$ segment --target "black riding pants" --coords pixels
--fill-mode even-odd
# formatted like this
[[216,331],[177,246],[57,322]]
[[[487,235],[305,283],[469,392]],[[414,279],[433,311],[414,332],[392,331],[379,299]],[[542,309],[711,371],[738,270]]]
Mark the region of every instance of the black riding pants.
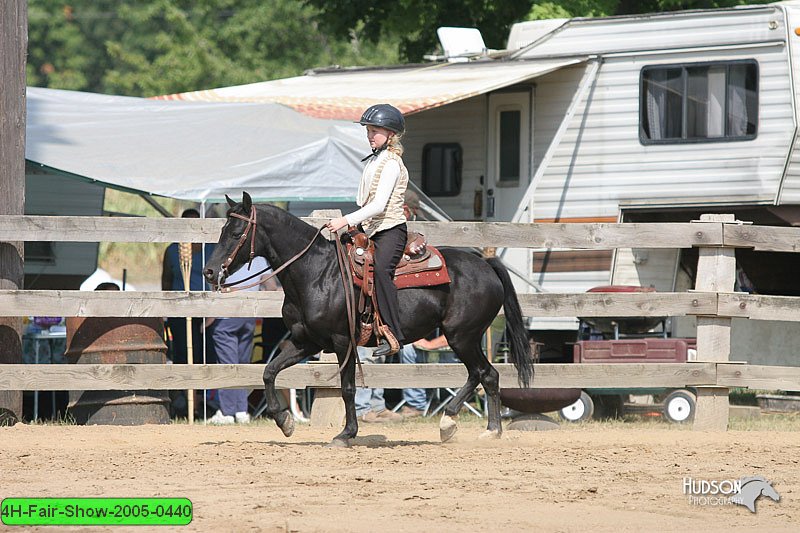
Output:
[[397,289],[394,283],[394,275],[396,267],[402,256],[407,240],[407,227],[405,223],[376,233],[371,236],[375,246],[375,290],[379,311],[383,320],[389,327],[401,346],[404,344],[404,337],[400,325],[400,316]]

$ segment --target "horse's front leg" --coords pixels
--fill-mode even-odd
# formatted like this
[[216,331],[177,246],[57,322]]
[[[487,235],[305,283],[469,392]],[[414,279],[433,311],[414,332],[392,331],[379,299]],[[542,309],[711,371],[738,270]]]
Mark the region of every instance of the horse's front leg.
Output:
[[288,408],[282,410],[275,388],[275,380],[279,372],[320,351],[318,347],[310,345],[297,346],[291,341],[289,347],[283,351],[266,366],[263,376],[265,391],[266,407],[265,411],[266,415],[273,419],[286,437],[291,436],[294,430],[294,419]]
[[343,430],[331,441],[331,446],[336,447],[349,447],[351,439],[356,437],[358,430],[355,402],[355,394],[356,390],[355,377],[356,359],[358,355],[355,347],[351,348],[348,355],[348,350],[349,342],[345,342],[343,346],[340,344],[336,344],[336,352],[339,365],[342,369],[341,374],[341,393],[345,408],[345,425]]

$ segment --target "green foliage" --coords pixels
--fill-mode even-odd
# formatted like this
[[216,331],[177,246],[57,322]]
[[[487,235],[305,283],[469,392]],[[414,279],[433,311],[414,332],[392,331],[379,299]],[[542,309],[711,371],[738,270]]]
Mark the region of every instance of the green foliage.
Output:
[[77,89],[85,87],[88,82],[87,74],[92,68],[92,54],[86,51],[86,41],[79,28],[71,18],[71,13],[60,0],[31,0],[29,4],[29,43],[27,63],[27,85],[45,85],[49,87],[61,89]]
[[400,39],[400,54],[409,61],[420,61],[424,55],[436,51],[438,44],[436,29],[442,26],[477,27],[481,32],[488,48],[503,49],[511,24],[521,21],[552,18],[591,17],[688,9],[702,9],[769,2],[769,0],[574,0],[552,0],[546,1],[524,0],[396,0],[389,2],[381,0],[304,0],[319,9],[319,18],[324,28],[337,35],[344,36],[354,34],[375,43],[393,37]]
[[707,9],[733,7],[740,5],[772,3],[772,0],[659,0],[620,0],[616,9],[615,14],[627,14],[661,12],[697,9]]
[[374,44],[361,42],[351,36],[333,37],[321,31],[316,20],[317,10],[295,0],[117,0],[74,0],[68,4],[63,0],[29,0],[29,40],[28,85],[140,96],[148,96],[254,82],[298,75],[307,69],[335,64],[364,65],[398,62],[397,40]]
[[590,17],[596,17],[612,15],[620,1],[616,0],[563,0],[557,1],[537,2],[528,14],[525,20],[535,20],[555,18]]
[[533,4],[533,0],[395,0],[390,2],[370,0],[306,0],[309,4],[319,8],[323,27],[340,36],[355,34],[374,43],[395,36],[400,39],[401,55],[411,61],[420,61],[425,54],[435,51],[437,41],[436,28],[443,26],[479,27],[488,48],[503,48],[510,24],[523,19]]

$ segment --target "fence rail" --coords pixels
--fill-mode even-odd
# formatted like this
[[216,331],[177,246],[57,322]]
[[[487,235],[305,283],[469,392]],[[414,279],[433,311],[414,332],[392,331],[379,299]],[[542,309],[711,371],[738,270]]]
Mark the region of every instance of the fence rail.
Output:
[[[38,290],[0,290],[0,316],[145,317],[280,317],[283,300],[283,292],[240,292],[234,293],[165,291],[149,292]],[[639,317],[712,316],[777,321],[800,322],[800,299],[793,297],[757,295],[742,293],[724,293],[692,291],[684,293],[550,293],[522,294],[518,296],[523,315],[535,317]]]
[[[150,292],[37,290],[0,290],[0,316],[30,316],[185,317],[280,317],[283,300],[283,292],[243,292],[231,293],[166,291]],[[518,295],[523,315],[541,317],[599,316],[675,316],[717,314],[717,297],[715,293],[582,293],[568,294],[541,293]]]
[[[622,293],[555,293],[519,295],[524,315],[539,317],[697,316],[697,362],[683,364],[537,365],[533,387],[636,388],[692,386],[697,389],[696,429],[727,429],[727,387],[751,387],[800,391],[800,367],[769,367],[729,363],[731,318],[800,321],[800,298],[733,293],[736,247],[762,251],[800,252],[800,228],[766,227],[737,223],[731,215],[703,215],[700,221],[684,223],[594,224],[526,224],[454,222],[445,223],[415,222],[409,226],[426,234],[432,244],[477,247],[520,247],[540,249],[699,248],[696,291],[681,293],[626,294]],[[40,315],[137,317],[142,316],[195,316],[263,317],[280,316],[281,293],[137,292],[34,291],[0,290],[0,316]],[[262,365],[212,366],[154,365],[3,365],[0,375],[0,390],[105,390],[261,387]],[[94,217],[0,216],[0,241],[129,242],[216,242],[224,219],[167,219]],[[366,385],[387,388],[460,386],[467,377],[461,365],[365,365]],[[312,387],[326,389],[338,387],[335,364],[298,365],[279,374],[278,386],[293,388]],[[515,387],[516,374],[511,365],[499,365],[503,387]],[[319,227],[326,219],[306,218],[310,224]]]
[[[723,246],[723,225],[719,223],[652,223],[588,224],[477,222],[410,222],[408,228],[424,233],[431,244],[455,246],[597,249],[611,249],[621,247],[660,248],[686,248],[698,246]],[[225,218],[197,219],[161,219],[138,217],[78,217],[15,215],[2,215],[0,219],[0,241],[121,242],[217,242]],[[308,217],[302,219],[317,228],[328,219]]]
[[[262,378],[265,365],[193,365],[111,364],[34,365],[3,365],[0,375],[0,390],[161,390],[215,388],[263,388]],[[535,388],[599,388],[748,387],[773,390],[800,390],[800,367],[755,366],[733,363],[696,363],[612,364],[536,364],[531,386]],[[460,364],[423,364],[362,365],[366,386],[380,388],[435,387],[459,387],[465,383],[467,376],[466,368]],[[310,363],[296,365],[281,372],[276,382],[277,388],[340,388],[336,363]],[[516,371],[512,364],[496,364],[500,377],[500,386],[504,388],[518,388]]]

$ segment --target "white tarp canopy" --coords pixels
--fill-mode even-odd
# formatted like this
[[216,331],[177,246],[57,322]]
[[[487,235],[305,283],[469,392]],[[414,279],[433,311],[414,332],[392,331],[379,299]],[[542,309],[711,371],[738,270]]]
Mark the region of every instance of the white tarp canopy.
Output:
[[226,193],[236,198],[246,189],[255,200],[312,200],[347,201],[355,198],[363,165],[360,161],[370,150],[363,127],[348,121],[312,118],[279,104],[261,103],[210,103],[165,101],[29,87],[27,91],[27,122],[26,159],[65,174],[100,182],[116,188],[193,201],[221,200]]

